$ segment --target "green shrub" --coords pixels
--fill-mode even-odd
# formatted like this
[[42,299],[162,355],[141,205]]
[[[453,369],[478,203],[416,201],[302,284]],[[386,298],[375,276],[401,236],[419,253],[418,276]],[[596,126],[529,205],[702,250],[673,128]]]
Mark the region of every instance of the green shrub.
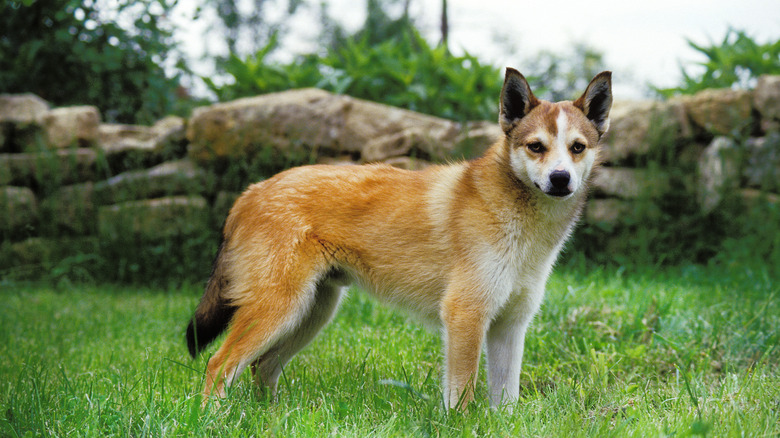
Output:
[[540,98],[551,101],[570,100],[575,100],[583,93],[592,78],[599,73],[607,69],[601,52],[588,44],[580,42],[574,42],[568,50],[544,50],[532,56],[525,62],[524,70],[534,76],[528,78],[535,95]]
[[[90,104],[97,106],[107,121],[128,123],[132,122],[149,123],[166,114],[185,109],[177,94],[180,76],[166,74],[162,64],[177,58],[172,26],[164,19],[175,3],[168,0],[119,1],[111,3],[119,18],[112,21],[98,10],[106,6],[101,2],[71,0],[23,1],[0,2],[0,93],[14,93],[33,92],[57,106]],[[187,71],[181,59],[176,66],[181,71]]]
[[[699,263],[733,267],[752,263],[767,267],[766,276],[779,278],[780,254],[777,249],[779,232],[780,214],[776,205],[761,199],[749,203],[734,191],[723,193],[723,200],[717,209],[708,213],[702,212],[697,195],[695,176],[698,171],[696,163],[678,159],[682,145],[673,133],[657,128],[649,141],[651,154],[633,165],[653,171],[662,171],[670,177],[669,185],[674,189],[660,198],[644,197],[633,204],[633,211],[620,217],[616,224],[596,226],[580,225],[564,257],[565,262],[584,262],[598,265],[611,264],[636,267]],[[773,43],[758,44],[743,31],[729,29],[721,43],[704,46],[688,41],[692,47],[707,57],[707,61],[700,64],[704,69],[695,75],[683,69],[683,82],[678,88],[656,89],[661,95],[690,94],[709,88],[736,87],[749,88],[758,76],[765,74],[780,74],[780,40]],[[742,142],[748,139],[741,137],[736,140]]]
[[322,56],[314,54],[302,55],[289,64],[270,63],[266,58],[276,45],[275,39],[257,53],[242,60],[232,55],[224,66],[233,83],[226,85],[219,85],[205,77],[204,81],[220,100],[229,100],[241,97],[295,88],[313,87],[455,120],[494,120],[497,116],[497,100],[502,84],[501,69],[482,63],[472,55],[453,56],[445,46],[431,47],[413,27],[390,39],[375,44],[367,37],[348,39]]
[[731,28],[719,44],[712,42],[708,45],[699,45],[688,39],[688,44],[698,52],[705,56],[706,60],[697,64],[704,72],[691,74],[682,66],[683,83],[677,87],[655,90],[662,96],[667,97],[679,94],[691,94],[710,88],[724,88],[737,87],[745,89],[751,87],[759,76],[766,74],[780,74],[780,39],[763,44],[758,43],[745,32]]
[[719,206],[708,213],[702,210],[696,185],[697,165],[695,161],[682,161],[677,159],[678,149],[667,133],[658,133],[649,150],[657,151],[635,165],[651,172],[662,172],[669,177],[669,191],[660,196],[643,195],[631,202],[632,210],[622,216],[613,224],[579,225],[564,255],[564,263],[579,263],[584,261],[596,265],[617,265],[628,267],[684,265],[693,264],[713,264],[732,267],[747,264],[767,267],[770,278],[780,278],[780,218],[780,208],[763,197],[748,201],[735,189],[724,189]]

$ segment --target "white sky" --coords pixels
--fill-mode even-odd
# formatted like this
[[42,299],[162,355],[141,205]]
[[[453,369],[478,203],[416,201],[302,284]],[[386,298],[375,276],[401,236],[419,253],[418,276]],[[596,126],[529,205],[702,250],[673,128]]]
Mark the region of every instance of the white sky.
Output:
[[[680,62],[687,65],[705,59],[687,45],[686,38],[701,44],[720,42],[729,26],[744,30],[760,44],[780,39],[780,0],[655,0],[638,2],[630,0],[578,1],[549,0],[539,1],[505,0],[448,0],[450,33],[449,44],[454,53],[463,48],[482,60],[500,67],[513,66],[523,72],[523,61],[542,50],[564,50],[575,41],[583,41],[604,53],[607,68],[613,70],[614,91],[617,98],[641,98],[648,82],[663,87],[678,86],[680,79]],[[431,42],[438,42],[441,0],[411,0],[411,15]],[[318,29],[313,18],[303,13],[296,17],[286,41],[286,50],[294,52],[306,52],[313,49]],[[365,0],[328,0],[330,12],[350,29],[358,29],[365,17]],[[216,44],[205,37],[202,24],[187,25],[187,34],[182,38],[186,51],[197,57],[205,45]]]

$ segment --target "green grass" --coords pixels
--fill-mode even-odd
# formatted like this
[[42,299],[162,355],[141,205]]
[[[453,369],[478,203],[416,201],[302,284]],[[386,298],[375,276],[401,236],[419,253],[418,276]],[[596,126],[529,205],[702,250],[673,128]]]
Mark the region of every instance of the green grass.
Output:
[[201,412],[199,395],[208,354],[192,362],[183,343],[184,326],[201,293],[197,286],[156,290],[117,286],[50,286],[0,282],[0,436],[408,436],[778,436],[780,403],[780,310],[777,281],[765,265],[670,268],[630,273],[618,270],[587,271],[580,267],[561,267],[551,279],[545,303],[527,338],[520,402],[515,410],[490,411],[485,400],[485,376],[481,372],[477,402],[467,414],[444,411],[440,401],[440,342],[437,336],[358,292],[352,292],[334,322],[288,366],[281,381],[279,401],[274,404],[256,394],[247,372],[221,405]]

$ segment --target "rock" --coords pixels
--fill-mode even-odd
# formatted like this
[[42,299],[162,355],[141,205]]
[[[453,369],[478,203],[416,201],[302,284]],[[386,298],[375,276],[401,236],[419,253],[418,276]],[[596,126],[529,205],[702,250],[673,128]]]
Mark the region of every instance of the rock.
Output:
[[682,104],[677,101],[671,100],[666,102],[652,101],[617,101],[613,104],[610,114],[610,126],[608,132],[603,140],[600,155],[602,160],[607,163],[618,164],[626,161],[632,157],[648,155],[652,149],[664,146],[674,148],[678,139],[684,139],[692,136],[692,130],[684,111]]
[[502,138],[504,134],[499,126],[496,122],[478,121],[474,122],[467,122],[465,129],[459,134],[453,151],[453,155],[467,158],[471,158],[480,156],[491,146]]
[[45,148],[45,135],[39,121],[49,110],[49,104],[41,98],[32,94],[21,94],[19,95],[0,95],[0,138],[0,152],[40,151]]
[[674,163],[684,168],[695,168],[698,164],[700,158],[707,146],[706,144],[696,143],[688,143],[681,147],[679,151],[674,158],[678,162]]
[[39,279],[38,270],[44,270],[53,265],[71,256],[70,263],[87,263],[95,258],[94,254],[98,251],[98,241],[92,237],[61,237],[55,238],[33,237],[14,243],[10,247],[14,266],[30,266],[34,268],[30,271]]
[[763,119],[776,121],[780,120],[780,76],[763,75],[759,78],[753,93],[753,103],[756,109],[761,115]]
[[0,186],[10,185],[14,176],[12,173],[12,163],[11,154],[0,154]]
[[342,147],[348,150],[360,150],[364,155],[366,146],[373,140],[400,132],[406,132],[416,136],[420,141],[413,142],[424,154],[432,159],[442,159],[448,157],[454,147],[461,129],[460,125],[451,121],[385,105],[351,98],[343,96],[338,96],[345,100],[347,109],[345,116],[344,129],[340,138]]
[[60,149],[76,145],[80,147],[88,147],[96,142],[100,120],[99,110],[93,106],[74,106],[53,109],[43,115],[40,120],[46,134],[47,142],[50,147]]
[[95,178],[95,166],[98,154],[92,149],[80,148],[34,153],[0,154],[0,183],[40,188],[41,187],[51,188],[90,180]]
[[603,224],[615,225],[620,218],[630,213],[632,208],[632,204],[626,201],[615,199],[591,199],[587,202],[584,214],[584,219],[585,223],[594,225]]
[[436,139],[430,137],[424,132],[419,132],[417,129],[412,128],[397,132],[369,140],[366,144],[362,151],[362,158],[364,162],[375,162],[385,160],[393,157],[410,156],[429,160],[432,156],[427,152],[433,150],[436,146]]
[[12,129],[12,125],[10,123],[6,123],[0,122],[0,153],[13,152],[11,145],[10,138]]
[[97,228],[97,213],[94,200],[94,183],[88,182],[63,187],[41,201],[42,214],[47,220],[49,226],[54,227],[53,232],[79,235],[92,234]]
[[731,135],[749,131],[753,123],[751,115],[752,109],[752,92],[745,90],[719,89],[707,89],[690,96],[682,96],[677,98],[684,106],[686,112],[697,126],[708,132],[718,135]]
[[7,140],[6,152],[17,153],[30,153],[45,152],[51,150],[46,137],[46,133],[40,124],[30,124],[22,126],[15,126],[11,131],[10,140]]
[[181,117],[169,116],[159,121],[151,127],[147,126],[115,124],[101,124],[98,129],[98,146],[104,153],[112,171],[116,172],[154,165],[159,163],[166,159],[178,158],[186,154],[186,150],[183,146],[186,122]]
[[53,259],[52,254],[54,247],[49,239],[38,237],[32,237],[21,241],[11,244],[10,251],[13,256],[12,262],[14,266],[39,265],[46,263]]
[[[301,89],[243,99],[196,109],[187,128],[190,156],[202,164],[217,159],[242,159],[253,156],[267,147],[286,158],[280,162],[298,164],[316,161],[317,156],[325,155],[336,156],[345,154],[362,153],[369,143],[391,138],[401,132],[407,132],[428,139],[424,142],[413,142],[430,157],[441,157],[451,150],[460,129],[458,123],[384,105],[329,93],[319,89]],[[364,160],[377,160],[389,157],[380,155],[374,145],[375,152]]]
[[780,207],[780,195],[769,193],[754,189],[744,189],[739,192],[739,194],[745,206],[749,209],[768,205],[776,208]]
[[152,126],[152,130],[155,134],[154,143],[155,149],[161,152],[166,158],[183,157],[186,153],[186,147],[182,147],[186,141],[186,120],[180,117],[170,115],[158,121]]
[[751,138],[746,143],[746,156],[745,165],[743,169],[743,178],[748,187],[757,188],[770,191],[780,192],[780,132],[773,132],[764,137],[758,138]]
[[161,164],[149,169],[125,172],[95,184],[95,201],[100,205],[108,204],[132,200],[154,198],[165,196],[201,194],[206,192],[207,180],[205,171],[196,167],[190,160],[185,159]]
[[125,151],[138,149],[143,150],[154,150],[154,140],[156,134],[152,128],[147,126],[118,124],[100,124],[98,128],[98,147],[108,156],[120,153]]
[[281,151],[298,146],[311,150],[324,149],[339,150],[338,137],[343,127],[344,104],[325,91],[313,89],[306,89],[279,93],[273,93],[195,109],[187,128],[187,138],[190,142],[189,155],[201,163],[223,158],[230,159],[252,157],[264,146]]
[[39,217],[39,211],[37,201],[35,195],[31,189],[24,187],[5,186],[0,188],[0,234],[5,236],[10,234],[11,240],[19,240],[14,238],[22,235],[26,228],[31,232],[37,225]]
[[0,122],[13,124],[19,126],[35,124],[49,111],[49,104],[38,96],[31,94],[8,95],[4,94],[0,96]]
[[776,132],[780,131],[780,121],[767,119],[762,119],[760,122],[760,128],[761,132],[766,132],[764,133],[772,132]]
[[634,199],[642,197],[656,197],[661,196],[669,190],[669,179],[667,175],[658,172],[654,172],[644,169],[621,168],[611,167],[602,167],[596,171],[591,182],[591,186],[595,196],[601,196],[616,197],[626,199]]
[[323,156],[318,158],[316,164],[334,165],[338,166],[353,165],[358,165],[359,163],[354,160],[351,155],[340,155],[342,156],[333,157]]
[[470,122],[454,137],[450,138],[449,133],[445,140],[440,137],[433,137],[427,132],[417,127],[409,128],[369,140],[362,149],[362,162],[369,162],[386,161],[391,158],[402,157],[410,157],[422,160],[439,160],[457,155],[468,157],[479,156],[492,145],[501,138],[503,134],[497,123],[485,122]]
[[176,196],[147,200],[126,202],[110,206],[100,207],[98,211],[98,228],[100,238],[111,241],[127,238],[138,238],[144,240],[155,240],[177,236],[186,236],[201,231],[208,226],[209,208],[205,199],[201,197]]
[[432,164],[429,162],[411,157],[395,157],[383,161],[383,163],[395,167],[407,170],[420,170],[426,168]]
[[699,202],[703,212],[708,213],[716,208],[727,191],[735,189],[739,186],[740,174],[740,151],[735,141],[727,137],[716,137],[706,149],[700,158],[698,169],[699,181],[697,186]]

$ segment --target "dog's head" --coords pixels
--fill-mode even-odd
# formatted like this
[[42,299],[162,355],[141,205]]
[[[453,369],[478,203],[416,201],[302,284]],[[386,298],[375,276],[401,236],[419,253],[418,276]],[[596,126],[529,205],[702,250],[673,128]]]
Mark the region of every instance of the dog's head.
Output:
[[525,78],[516,70],[507,68],[501,96],[499,123],[505,134],[510,166],[518,179],[528,186],[554,198],[566,199],[583,188],[597,159],[599,141],[609,128],[609,113],[612,101],[611,84],[611,72],[605,71],[595,76],[586,89],[583,95],[574,102],[566,101],[553,103],[536,99]]

